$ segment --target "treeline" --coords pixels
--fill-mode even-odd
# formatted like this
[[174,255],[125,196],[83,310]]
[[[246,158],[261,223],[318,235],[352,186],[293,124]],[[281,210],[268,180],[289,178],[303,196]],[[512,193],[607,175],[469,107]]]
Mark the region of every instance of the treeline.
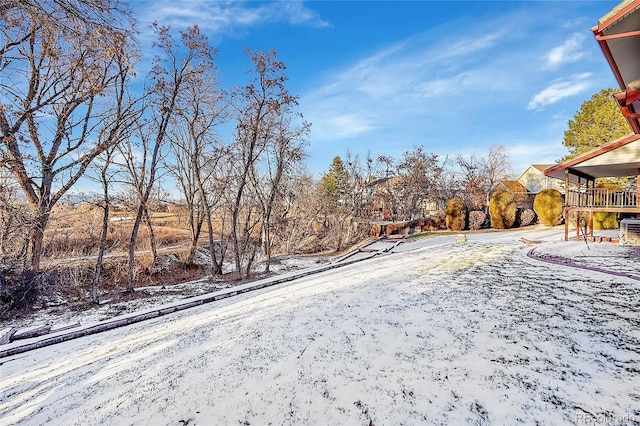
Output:
[[442,211],[449,200],[455,197],[462,198],[469,207],[475,210],[485,209],[488,205],[491,192],[500,181],[509,179],[512,174],[510,159],[508,153],[503,145],[492,146],[485,154],[473,154],[442,158],[436,154],[426,152],[423,146],[416,147],[403,153],[400,158],[384,155],[374,156],[370,153],[365,156],[355,155],[347,152],[344,160],[340,157],[335,157],[327,173],[321,177],[320,186],[328,211],[341,212],[354,217],[389,221],[410,220],[422,217],[429,212]]

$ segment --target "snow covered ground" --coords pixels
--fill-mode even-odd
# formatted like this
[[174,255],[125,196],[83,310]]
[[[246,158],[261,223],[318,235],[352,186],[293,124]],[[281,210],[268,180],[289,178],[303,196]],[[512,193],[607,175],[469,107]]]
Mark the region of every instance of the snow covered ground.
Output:
[[[608,271],[640,276],[640,250],[608,243],[561,242],[558,229],[469,235],[467,242],[457,244],[451,236],[400,244],[390,253],[347,266],[129,326],[0,359],[0,424],[112,425],[337,424],[343,425],[458,424],[640,424],[640,280],[604,272]],[[578,269],[558,264],[563,257],[593,270]],[[526,255],[534,247],[536,254],[557,261],[549,264]],[[520,237],[544,242],[536,247],[522,243]]]

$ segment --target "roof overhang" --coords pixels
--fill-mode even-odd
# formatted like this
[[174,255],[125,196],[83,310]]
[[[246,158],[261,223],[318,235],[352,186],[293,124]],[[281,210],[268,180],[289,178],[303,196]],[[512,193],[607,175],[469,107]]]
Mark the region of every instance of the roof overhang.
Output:
[[592,30],[607,60],[622,91],[615,96],[623,114],[626,118],[634,132],[640,134],[640,4],[640,0],[625,0],[600,19],[598,23]]
[[564,180],[566,171],[569,175],[569,182],[576,183],[583,178],[591,180],[602,177],[614,177],[637,176],[640,172],[640,134],[632,134],[616,140],[557,165],[551,167],[544,172],[546,176]]

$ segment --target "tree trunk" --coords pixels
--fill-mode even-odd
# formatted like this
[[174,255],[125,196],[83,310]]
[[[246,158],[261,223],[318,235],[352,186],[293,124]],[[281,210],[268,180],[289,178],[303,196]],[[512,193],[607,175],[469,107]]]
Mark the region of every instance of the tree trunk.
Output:
[[266,261],[265,272],[268,273],[270,272],[271,254],[271,242],[270,227],[268,221],[270,219],[266,218],[263,224],[263,249],[265,253]]
[[134,278],[135,256],[135,247],[138,233],[139,229],[142,219],[144,211],[144,206],[140,205],[138,208],[134,223],[131,234],[129,243],[128,258],[127,282],[126,287],[126,292],[130,293],[134,292]]
[[150,215],[147,208],[145,206],[144,211],[144,220],[147,227],[150,246],[150,250],[152,258],[150,269],[151,272],[154,269],[157,262],[158,255],[157,252],[157,247],[156,240]]
[[256,251],[256,245],[252,243],[251,248],[251,255],[248,257],[245,272],[245,277],[247,280],[250,276],[251,272],[251,268],[255,259]]
[[198,188],[199,195],[204,208],[204,213],[206,217],[208,232],[208,241],[212,267],[211,271],[213,276],[218,275],[222,273],[221,264],[219,265],[217,260],[214,237],[212,215],[211,208],[207,199],[206,194],[202,180],[200,171],[199,160],[198,158],[192,158],[192,164],[195,170],[195,177]]
[[236,205],[232,214],[232,238],[234,249],[234,253],[236,269],[236,278],[241,281],[242,277],[242,273],[240,254],[240,250],[238,238],[237,233],[237,223],[238,217],[237,219],[238,214],[239,206]]
[[[198,244],[202,230],[203,221],[202,214],[199,210],[196,215],[195,211],[191,213],[190,226],[191,239],[190,244],[188,251],[188,255],[186,260],[186,264],[191,265],[195,262],[195,254],[197,250]],[[190,209],[194,211],[194,208]]]
[[93,304],[99,304],[99,296],[98,292],[101,275],[101,271],[103,263],[103,259],[106,248],[107,242],[109,223],[109,204],[107,203],[103,208],[103,217],[100,241],[99,249],[95,269],[94,278],[93,276],[91,295]]
[[212,276],[218,275],[222,273],[221,264],[218,264],[218,260],[217,260],[215,243],[213,229],[213,224],[211,219],[211,215],[207,207],[207,216],[208,238],[209,248],[212,266]]
[[36,271],[40,270],[41,257],[43,249],[44,235],[44,231],[46,228],[50,215],[47,208],[41,204],[39,207],[39,213],[32,225],[30,246],[31,254],[31,270]]

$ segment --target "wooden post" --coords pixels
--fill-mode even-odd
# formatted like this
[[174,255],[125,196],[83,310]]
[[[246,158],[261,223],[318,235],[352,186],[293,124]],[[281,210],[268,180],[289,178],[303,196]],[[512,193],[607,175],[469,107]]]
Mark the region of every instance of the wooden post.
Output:
[[565,169],[565,207],[569,207],[569,174],[568,169]]
[[568,242],[569,213],[569,209],[568,211],[569,203],[569,174],[568,169],[565,169],[565,204],[564,215],[565,233],[564,240]]
[[[583,196],[581,192],[581,183],[582,179],[579,175],[578,177],[577,186],[577,205],[578,207],[582,207],[584,203],[583,200]],[[581,228],[580,219],[581,217],[580,210],[576,210],[576,241],[580,241],[580,234]]]
[[577,186],[577,196],[578,194],[577,201],[577,205],[578,207],[582,207],[583,205],[583,197],[581,191],[581,177],[578,177]]

